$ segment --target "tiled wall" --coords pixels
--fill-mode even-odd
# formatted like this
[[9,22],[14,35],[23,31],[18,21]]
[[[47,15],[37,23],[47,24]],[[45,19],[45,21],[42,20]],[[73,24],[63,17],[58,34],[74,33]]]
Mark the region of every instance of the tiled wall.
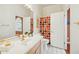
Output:
[[41,36],[42,34],[45,39],[49,39],[50,41],[50,16],[46,16],[48,17],[44,17],[40,18],[40,30]]

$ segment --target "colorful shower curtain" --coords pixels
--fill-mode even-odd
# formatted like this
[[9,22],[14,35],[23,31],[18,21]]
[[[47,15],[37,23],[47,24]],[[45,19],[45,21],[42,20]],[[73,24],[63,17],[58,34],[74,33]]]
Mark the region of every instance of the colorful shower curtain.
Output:
[[48,39],[50,43],[50,16],[46,16],[48,17],[44,17],[40,18],[40,32],[42,36],[46,39]]

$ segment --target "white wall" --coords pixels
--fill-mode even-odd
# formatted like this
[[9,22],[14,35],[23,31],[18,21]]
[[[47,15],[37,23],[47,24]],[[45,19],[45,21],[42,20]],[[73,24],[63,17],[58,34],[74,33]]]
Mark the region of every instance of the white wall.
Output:
[[[28,10],[27,11],[25,7],[23,7],[24,6],[19,4],[17,5],[16,3],[15,5],[6,5],[6,4],[0,5],[0,39],[2,39],[2,38],[10,37],[10,36],[14,36],[15,35],[15,16],[29,16],[30,13],[29,12]],[[3,25],[3,24],[5,24]],[[4,25],[6,25],[4,26]]]
[[79,55],[79,25],[73,23],[76,22],[78,19],[79,21],[79,5],[72,5],[70,6],[71,10],[70,8],[71,12],[71,16],[70,23],[71,28],[70,26],[70,35],[71,33],[70,37],[71,47],[71,53],[78,53]]
[[30,21],[31,17],[23,17],[23,33],[28,32],[30,32]]
[[49,6],[45,6],[43,9],[43,16],[49,16],[50,14],[63,11],[62,5],[47,5]]
[[39,4],[31,4],[29,5],[31,9],[33,12],[34,15],[35,13],[37,18],[38,18],[42,16],[42,11],[43,13],[42,8],[43,7]]
[[33,23],[34,27],[34,31],[33,34],[37,34],[39,31],[39,29],[37,27],[37,23],[36,23],[38,18],[42,16],[42,9],[40,5],[38,4],[33,4],[29,5],[33,13],[33,17],[34,21],[33,19],[34,25]]

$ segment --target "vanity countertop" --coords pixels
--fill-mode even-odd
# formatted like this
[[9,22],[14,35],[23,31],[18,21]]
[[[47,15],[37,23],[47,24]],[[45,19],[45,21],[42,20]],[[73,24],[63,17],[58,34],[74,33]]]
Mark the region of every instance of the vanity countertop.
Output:
[[0,52],[3,54],[24,54],[28,52],[33,46],[39,42],[42,38],[43,37],[39,36],[35,35],[37,36],[31,37],[25,42],[19,40],[15,40],[15,42],[12,47],[9,48],[7,52]]

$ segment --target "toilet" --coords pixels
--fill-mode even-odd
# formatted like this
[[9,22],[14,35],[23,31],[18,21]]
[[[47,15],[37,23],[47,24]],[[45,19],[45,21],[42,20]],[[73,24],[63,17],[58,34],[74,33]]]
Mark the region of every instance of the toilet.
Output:
[[41,47],[41,53],[43,54],[47,53],[48,49],[48,46],[47,46],[49,42],[49,40],[47,39],[42,39],[41,42],[42,40],[41,44],[42,42]]

